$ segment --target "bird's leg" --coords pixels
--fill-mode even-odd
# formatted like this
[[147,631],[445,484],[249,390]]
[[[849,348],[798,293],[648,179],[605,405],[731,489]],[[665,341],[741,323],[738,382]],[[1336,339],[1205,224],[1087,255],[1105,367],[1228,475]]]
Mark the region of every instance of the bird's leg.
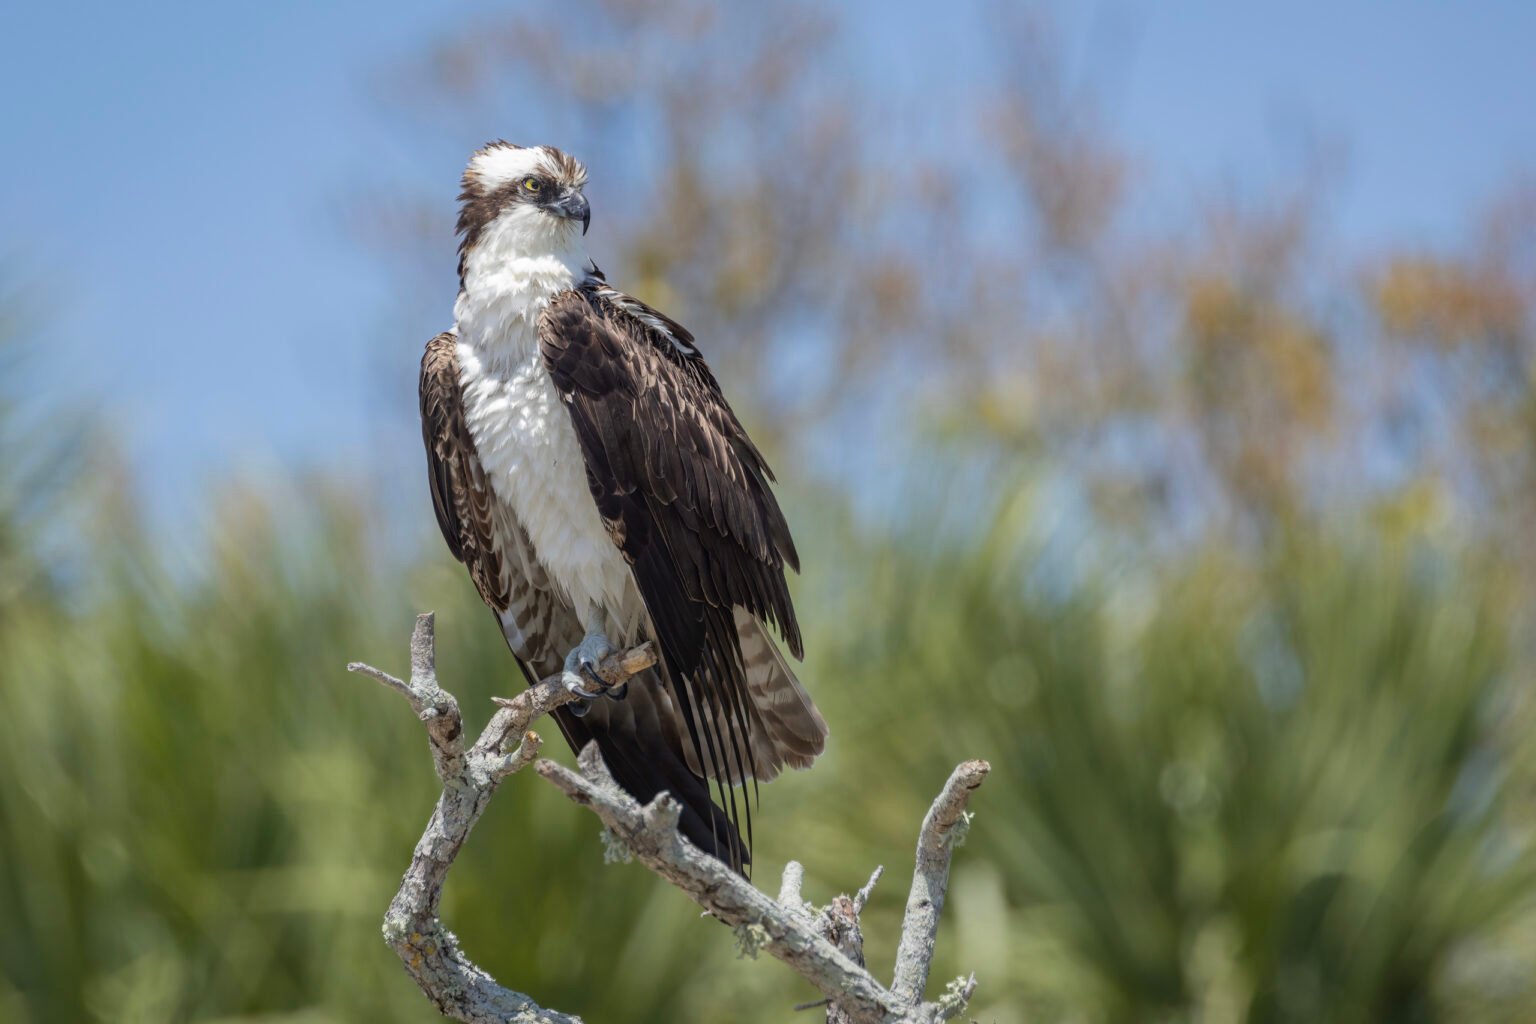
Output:
[[612,687],[598,674],[597,667],[614,650],[606,637],[601,632],[593,631],[587,633],[583,641],[569,652],[565,660],[562,681],[566,689],[581,699],[581,703],[569,705],[572,714],[578,717],[584,716],[588,710],[587,703],[601,696],[607,696],[614,699],[622,699],[627,691],[627,683],[618,687]]

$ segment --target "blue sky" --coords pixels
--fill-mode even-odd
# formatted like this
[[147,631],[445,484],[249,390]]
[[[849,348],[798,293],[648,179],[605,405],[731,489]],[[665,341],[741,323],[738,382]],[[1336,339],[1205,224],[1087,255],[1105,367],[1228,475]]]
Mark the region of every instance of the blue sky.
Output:
[[[381,375],[414,377],[424,325],[393,323],[389,273],[342,224],[353,191],[404,181],[438,197],[445,224],[451,219],[457,173],[469,148],[508,129],[487,123],[465,138],[411,136],[377,101],[375,77],[492,4],[348,3],[14,3],[0,11],[0,90],[6,109],[0,140],[0,258],[37,285],[44,341],[58,356],[41,382],[56,396],[109,409],[156,513],[172,514],[203,483],[255,463],[378,462],[378,406]],[[1535,5],[1395,3],[1124,3],[1045,4],[1059,25],[1069,69],[1099,94],[1110,130],[1148,176],[1147,204],[1175,201],[1190,189],[1281,179],[1299,136],[1341,142],[1348,170],[1334,206],[1338,242],[1346,256],[1390,244],[1446,244],[1499,186],[1536,167]],[[885,87],[964,95],[981,5],[955,20],[893,14],[888,4],[860,0],[845,8],[855,49],[845,53],[849,72]],[[450,311],[452,253],[444,250],[443,327]],[[417,472],[418,455],[400,456],[403,471]],[[603,265],[622,284],[625,268]]]

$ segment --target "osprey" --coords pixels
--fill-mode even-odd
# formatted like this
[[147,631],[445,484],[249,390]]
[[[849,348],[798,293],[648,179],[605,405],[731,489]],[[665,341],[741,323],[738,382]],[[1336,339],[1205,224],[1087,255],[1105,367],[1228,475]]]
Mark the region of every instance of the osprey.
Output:
[[[557,724],[574,750],[594,739],[618,784],[643,804],[665,789],[684,806],[680,828],[690,840],[740,871],[750,861],[751,815],[744,795],[746,842],[742,838],[734,786],[773,779],[784,766],[807,768],[825,747],[826,723],[767,633],[772,624],[798,659],[803,648],[783,569],[799,565],[790,532],[769,485],[773,475],[727,403],[689,332],[673,320],[610,286],[583,250],[589,219],[584,166],[558,149],[493,142],[474,154],[462,178],[458,289],[454,328],[428,343],[421,367],[420,404],[433,504],[444,538],[494,615],[528,683],[557,672],[583,700],[556,711]],[[594,669],[610,651],[648,639],[659,645],[659,666],[627,686],[604,691]]]

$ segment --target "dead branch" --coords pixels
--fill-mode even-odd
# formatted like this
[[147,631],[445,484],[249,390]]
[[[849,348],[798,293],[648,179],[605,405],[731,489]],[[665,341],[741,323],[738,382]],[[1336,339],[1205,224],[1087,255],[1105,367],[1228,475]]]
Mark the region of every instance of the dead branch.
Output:
[[[918,839],[915,870],[905,913],[892,986],[899,998],[915,1004],[920,998],[926,986],[933,956],[938,922],[945,898],[953,849],[969,826],[970,816],[966,809],[971,795],[983,782],[991,767],[986,761],[972,760],[957,766],[925,817]],[[967,1000],[975,985],[972,978],[964,994]]]
[[[368,665],[352,663],[348,670],[365,674],[403,695],[426,727],[435,768],[444,788],[384,920],[384,938],[400,957],[409,975],[445,1017],[473,1024],[580,1024],[580,1018],[541,1007],[525,994],[504,988],[467,958],[438,917],[442,889],[459,850],[502,780],[531,762],[539,749],[541,737],[527,728],[534,719],[576,699],[556,675],[503,702],[474,745],[465,749],[462,717],[456,699],[438,685],[435,672],[434,616],[429,613],[417,618],[411,641],[411,674],[408,683]],[[648,644],[610,656],[597,671],[614,686],[655,663],[654,651]]]
[[[954,845],[969,820],[965,805],[988,771],[986,761],[968,761],[957,768],[924,819],[892,988],[886,989],[865,969],[859,917],[882,869],[854,897],[840,896],[820,912],[802,900],[803,869],[795,861],[787,865],[777,901],[683,838],[677,828],[681,807],[665,792],[643,807],[615,784],[593,743],[578,756],[579,773],[547,760],[538,760],[535,770],[577,803],[593,811],[634,858],[684,892],[709,913],[734,929],[744,954],[765,949],[822,992],[831,1024],[933,1024],[959,1014],[975,989],[975,977],[957,979],[938,1002],[922,1002]],[[496,699],[500,707],[474,744],[465,749],[459,704],[436,680],[433,615],[418,616],[411,643],[411,676],[408,683],[360,662],[348,665],[402,694],[425,725],[442,792],[384,921],[384,936],[416,983],[444,1016],[473,1024],[580,1024],[578,1017],[541,1007],[526,995],[503,987],[466,957],[438,917],[442,889],[457,854],[501,781],[534,760],[541,740],[527,727],[537,718],[574,699],[556,674],[511,699]],[[610,656],[598,670],[605,682],[615,686],[656,663],[654,649],[648,643]]]

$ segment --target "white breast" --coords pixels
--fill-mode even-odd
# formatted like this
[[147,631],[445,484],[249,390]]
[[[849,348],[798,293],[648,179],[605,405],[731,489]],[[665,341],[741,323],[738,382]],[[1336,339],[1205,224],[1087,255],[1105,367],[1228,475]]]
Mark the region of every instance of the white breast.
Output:
[[490,274],[466,275],[466,288],[458,303],[457,351],[467,424],[492,490],[522,527],[547,575],[563,591],[586,630],[601,629],[616,643],[627,641],[633,634],[639,603],[630,569],[603,526],[588,487],[584,460],[570,417],[550,379],[538,348],[537,321],[551,296],[575,284],[574,270],[563,260],[518,258],[501,260]]

